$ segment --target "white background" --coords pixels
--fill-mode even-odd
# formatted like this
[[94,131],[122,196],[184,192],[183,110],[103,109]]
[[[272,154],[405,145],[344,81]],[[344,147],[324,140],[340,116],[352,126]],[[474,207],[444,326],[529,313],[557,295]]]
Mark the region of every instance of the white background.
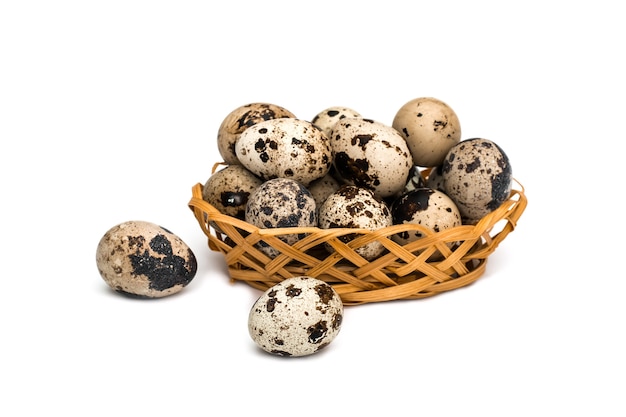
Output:
[[[617,201],[623,187],[624,97],[623,22],[616,2],[525,1],[520,3],[407,1],[359,2],[321,1],[306,4],[293,2],[109,1],[24,1],[0,3],[0,136],[2,140],[2,247],[0,302],[0,414],[4,416],[65,415],[288,415],[402,415],[539,416],[569,415],[622,416],[626,413],[624,319],[623,208]],[[258,350],[247,333],[247,312],[260,293],[244,284],[230,284],[221,254],[211,252],[188,206],[192,185],[206,180],[218,159],[216,133],[225,114],[245,103],[261,101],[282,105],[306,120],[330,105],[348,105],[367,117],[390,123],[401,104],[420,96],[435,96],[452,106],[461,120],[463,138],[482,137],[496,141],[510,157],[515,177],[524,185],[530,204],[515,229],[490,258],[485,275],[472,286],[424,300],[382,303],[346,308],[342,331],[327,350],[299,360],[273,357]],[[112,226],[126,220],[149,220],[167,227],[188,243],[198,257],[199,271],[191,284],[175,297],[145,301],[125,298],[110,291],[97,272],[94,255],[99,238]]]

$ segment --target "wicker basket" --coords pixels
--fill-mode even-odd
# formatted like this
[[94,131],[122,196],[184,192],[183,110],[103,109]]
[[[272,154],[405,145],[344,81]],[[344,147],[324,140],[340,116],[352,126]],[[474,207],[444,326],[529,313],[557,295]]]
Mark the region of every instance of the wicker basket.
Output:
[[[313,276],[331,284],[341,297],[345,305],[351,305],[403,299],[420,299],[466,286],[474,282],[484,273],[488,257],[514,228],[528,203],[522,185],[515,180],[510,198],[497,209],[483,218],[476,225],[465,225],[434,233],[418,225],[410,224],[396,225],[375,231],[343,228],[338,229],[302,228],[260,229],[244,221],[221,213],[202,198],[203,183],[192,186],[192,197],[188,204],[208,240],[209,249],[224,254],[231,280],[243,281],[255,288],[264,291],[286,278],[299,275]],[[367,261],[355,252],[355,248],[376,240],[386,247],[386,252],[373,261]],[[391,235],[408,230],[418,230],[427,236],[403,246],[392,241]],[[281,251],[273,260],[256,248],[260,240]],[[281,240],[279,236],[302,232],[307,236],[290,246]],[[344,234],[355,238],[344,244],[340,238]],[[335,250],[331,254],[324,245],[329,245]]]

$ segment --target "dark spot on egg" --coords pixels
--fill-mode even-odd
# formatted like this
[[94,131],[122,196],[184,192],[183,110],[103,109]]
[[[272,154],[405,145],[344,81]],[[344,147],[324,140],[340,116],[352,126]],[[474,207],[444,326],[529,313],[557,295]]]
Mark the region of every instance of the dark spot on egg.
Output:
[[333,318],[331,322],[331,326],[333,329],[337,329],[340,328],[341,324],[342,324],[343,316],[342,314],[337,313],[333,315]]
[[[465,172],[470,173],[474,171],[481,166],[481,163],[480,158],[476,157],[475,157],[474,161],[470,163],[466,164],[465,168]],[[461,169],[463,168],[458,168]]]
[[274,354],[279,356],[288,357],[292,356],[292,354],[288,352],[274,349],[275,350],[271,350],[270,353]]
[[240,206],[245,205],[247,201],[250,194],[249,192],[245,192],[220,192],[220,198],[221,204],[226,207],[236,207]]
[[326,335],[328,331],[327,322],[322,320],[307,328],[308,338],[309,343],[315,344],[319,343],[323,340]]
[[321,285],[317,285],[313,288],[319,297],[322,303],[327,304],[334,298],[334,293],[333,288],[328,285],[324,285],[320,284]]
[[330,110],[327,112],[328,116],[333,117],[337,116],[339,113],[339,111],[335,110]]
[[285,227],[295,227],[299,226],[301,217],[301,212],[297,213],[292,213],[285,217],[283,217],[276,223],[276,227],[280,228]]
[[411,191],[405,194],[394,203],[391,208],[391,212],[394,224],[400,224],[411,221],[416,213],[427,209],[429,205],[429,201],[431,196],[435,191],[429,188],[420,188]]
[[261,152],[263,152],[266,148],[266,144],[265,140],[261,139],[258,139],[255,143],[255,150],[260,153]]
[[143,251],[139,248],[132,254],[129,257],[133,270],[133,275],[145,275],[150,283],[149,288],[159,291],[163,291],[178,285],[186,286],[192,280],[196,273],[197,267],[197,262],[193,253],[189,249],[187,255],[187,261],[182,257],[173,254],[172,245],[167,237],[159,234],[152,239],[149,244],[151,250],[164,257],[153,257],[148,249]]
[[354,136],[351,138],[351,142],[352,146],[358,145],[360,148],[365,149],[367,144],[374,138],[371,134],[361,134]]
[[437,120],[433,122],[434,129],[432,130],[436,131],[440,129],[441,128],[445,128],[448,122],[442,121]]
[[293,298],[301,295],[302,293],[302,289],[292,284],[289,285],[289,286],[285,288],[285,295],[288,297]]

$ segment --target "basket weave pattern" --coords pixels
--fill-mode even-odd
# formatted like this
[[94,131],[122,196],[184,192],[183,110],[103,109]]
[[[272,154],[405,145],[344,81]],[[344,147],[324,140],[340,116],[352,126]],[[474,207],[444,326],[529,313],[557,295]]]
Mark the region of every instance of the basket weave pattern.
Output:
[[[261,229],[246,222],[221,213],[202,198],[203,185],[199,183],[192,187],[192,197],[188,204],[208,240],[209,248],[224,255],[231,279],[244,282],[263,291],[287,278],[298,275],[306,275],[318,278],[332,285],[347,305],[405,299],[420,299],[466,286],[474,282],[484,273],[488,257],[515,227],[528,202],[520,183],[515,182],[509,199],[474,225],[463,225],[435,233],[417,224],[396,225],[375,231],[360,229],[340,228],[336,229],[302,228]],[[384,254],[372,261],[362,258],[354,249],[377,240],[387,249]],[[389,238],[394,234],[418,229],[425,237],[402,246]],[[273,260],[257,248],[261,240],[281,252]],[[290,246],[281,240],[280,236],[294,233],[305,234],[304,238]],[[346,244],[339,238],[348,234],[351,240]],[[326,249],[327,245],[334,249],[332,253]]]

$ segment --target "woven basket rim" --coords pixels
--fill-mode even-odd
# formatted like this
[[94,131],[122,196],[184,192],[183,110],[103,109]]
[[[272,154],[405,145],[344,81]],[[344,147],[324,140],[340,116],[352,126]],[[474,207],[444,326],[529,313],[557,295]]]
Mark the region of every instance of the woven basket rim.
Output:
[[[192,186],[192,196],[188,204],[207,238],[209,249],[224,253],[231,281],[242,281],[260,290],[265,290],[284,279],[296,275],[312,275],[333,285],[346,305],[403,299],[423,298],[468,285],[476,281],[484,272],[487,258],[513,229],[528,204],[524,186],[514,178],[509,198],[499,207],[474,224],[467,224],[435,232],[416,224],[406,223],[375,230],[346,228],[324,229],[317,227],[301,227],[262,229],[240,219],[224,214],[202,198],[203,184],[199,182]],[[376,240],[385,246],[387,252],[369,262],[355,253],[356,247]],[[396,244],[390,237],[397,232],[418,230],[426,236],[404,245]],[[272,259],[254,247],[261,240],[278,249],[279,255]],[[334,253],[326,253],[320,257],[310,252],[322,243],[332,245]],[[279,239],[283,235],[292,235],[297,233],[307,236],[291,246]],[[354,238],[345,244],[338,239],[346,234]],[[443,256],[443,260],[430,260],[435,253]],[[447,246],[453,242],[457,244],[453,251]],[[224,163],[215,163],[214,170]],[[219,225],[219,232],[214,225]]]

